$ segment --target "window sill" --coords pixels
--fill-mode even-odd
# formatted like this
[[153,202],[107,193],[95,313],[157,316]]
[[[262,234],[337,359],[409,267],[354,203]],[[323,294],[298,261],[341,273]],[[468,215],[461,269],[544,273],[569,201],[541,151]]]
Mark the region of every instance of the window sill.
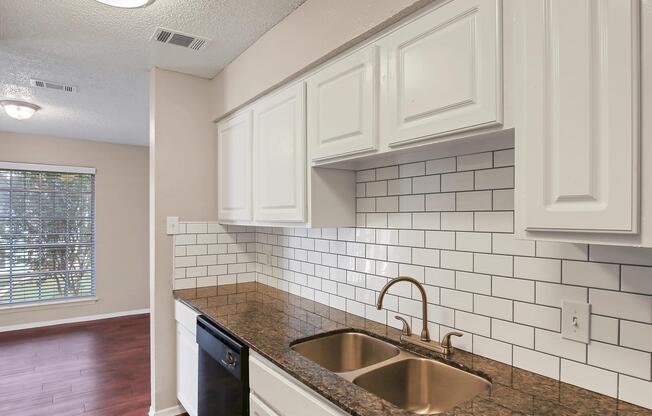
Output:
[[87,297],[72,299],[48,301],[46,302],[22,304],[6,305],[0,306],[0,313],[16,311],[20,310],[41,309],[39,310],[63,307],[73,304],[77,305],[82,304],[95,303],[99,301],[99,298],[95,296],[91,297]]

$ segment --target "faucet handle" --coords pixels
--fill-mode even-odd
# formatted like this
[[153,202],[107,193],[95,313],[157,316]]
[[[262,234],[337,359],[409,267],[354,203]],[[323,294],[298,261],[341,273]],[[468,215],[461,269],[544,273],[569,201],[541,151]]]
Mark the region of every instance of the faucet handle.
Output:
[[460,332],[452,331],[454,332],[449,332],[444,335],[441,341],[441,346],[444,350],[444,354],[448,354],[452,352],[452,346],[451,337],[453,336],[462,337],[464,334]]
[[403,318],[397,315],[396,314],[395,318],[402,322],[402,335],[409,336],[411,335],[411,329],[409,323]]

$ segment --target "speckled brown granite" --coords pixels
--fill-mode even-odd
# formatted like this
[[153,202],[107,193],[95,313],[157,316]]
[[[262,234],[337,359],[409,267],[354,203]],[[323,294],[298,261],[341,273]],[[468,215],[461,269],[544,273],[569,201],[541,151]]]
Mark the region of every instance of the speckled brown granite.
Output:
[[[384,325],[257,283],[219,286],[175,291],[175,297],[211,318],[240,340],[306,385],[347,412],[359,416],[384,415],[412,415],[412,413],[398,408],[301,356],[290,348],[290,343],[298,339],[344,328],[351,328],[388,339],[397,344],[401,332]],[[552,415],[556,416],[577,415],[613,416],[636,415],[652,415],[651,411],[577,387],[462,351],[457,350],[450,359],[452,363],[488,377],[493,383],[492,393],[482,395],[443,414],[465,416],[472,415]],[[402,344],[405,349],[442,360],[442,356]]]

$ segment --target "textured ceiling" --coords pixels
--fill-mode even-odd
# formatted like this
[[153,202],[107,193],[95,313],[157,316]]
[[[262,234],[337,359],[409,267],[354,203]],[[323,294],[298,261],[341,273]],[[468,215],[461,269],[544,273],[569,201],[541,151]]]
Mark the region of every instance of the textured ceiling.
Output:
[[[27,133],[144,145],[148,144],[148,70],[155,66],[210,79],[263,34],[306,0],[157,0],[149,7],[138,9],[120,9],[104,5],[93,0],[0,0],[0,99],[23,99],[44,107],[32,119],[18,122],[0,112],[0,131]],[[212,40],[208,47],[198,52],[175,46],[149,42],[157,26],[205,37]],[[31,88],[29,78],[68,83],[78,87],[77,94]]]

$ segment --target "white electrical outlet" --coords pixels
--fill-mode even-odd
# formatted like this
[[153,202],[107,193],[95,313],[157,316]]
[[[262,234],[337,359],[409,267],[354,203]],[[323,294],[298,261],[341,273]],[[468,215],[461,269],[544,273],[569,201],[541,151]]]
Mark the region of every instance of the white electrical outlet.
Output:
[[590,304],[570,301],[562,301],[562,323],[561,330],[562,338],[564,338],[589,344],[590,320]]
[[177,217],[168,216],[167,219],[167,234],[170,235],[178,234],[179,226],[179,218]]

